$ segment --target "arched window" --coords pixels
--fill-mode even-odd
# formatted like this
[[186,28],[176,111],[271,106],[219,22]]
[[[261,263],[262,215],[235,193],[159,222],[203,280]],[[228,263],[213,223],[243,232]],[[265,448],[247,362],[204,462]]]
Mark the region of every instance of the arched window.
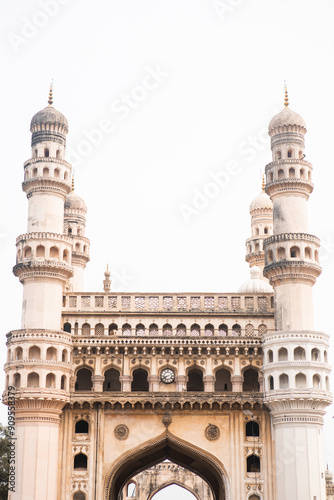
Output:
[[87,456],[81,453],[78,454],[74,456],[74,469],[77,470],[87,470]]
[[270,349],[268,352],[267,357],[268,355],[268,363],[272,363],[273,361],[273,351]]
[[28,357],[30,359],[40,359],[40,348],[37,346],[32,346],[31,348],[30,346]]
[[226,391],[232,391],[231,374],[228,370],[224,369],[220,369],[216,372],[215,383],[215,390],[216,392],[221,391],[221,392]]
[[256,243],[255,246],[255,252],[256,252],[260,251],[260,247],[259,243]]
[[303,151],[301,150],[299,150],[299,159],[303,159],[304,157]]
[[284,179],[284,171],[283,169],[279,169],[278,172],[278,180],[280,180]]
[[59,256],[59,248],[55,246],[54,246],[50,248],[50,258],[57,258],[58,260]]
[[172,326],[169,324],[165,324],[163,327],[163,336],[172,336]]
[[193,324],[192,326],[191,324],[190,332],[190,336],[200,336],[200,326],[197,324]]
[[321,383],[319,375],[315,374],[313,377],[313,389],[320,389],[321,387]]
[[253,495],[251,495],[248,500],[261,500],[259,496],[255,494]]
[[91,391],[93,385],[92,384],[92,371],[86,368],[80,368],[77,373],[77,380],[75,386],[75,390],[78,391]]
[[38,388],[39,386],[39,376],[37,373],[33,372],[31,373],[29,373],[27,379],[27,387],[34,388]]
[[89,425],[87,421],[82,419],[81,419],[77,421],[75,425],[75,433],[86,434],[89,432]]
[[32,174],[33,177],[37,177],[38,175],[38,169],[36,168],[34,168]]
[[67,376],[63,375],[61,377],[61,390],[65,390],[67,389],[66,384],[67,386],[66,381],[66,377]]
[[228,328],[226,324],[221,324],[220,326],[219,324],[218,335],[221,336],[227,336],[228,334]]
[[314,258],[317,263],[319,263],[319,255],[318,250],[315,250],[314,253]]
[[273,262],[273,254],[272,250],[269,250],[267,254],[267,262],[269,263]]
[[131,328],[130,324],[127,323],[122,326],[122,334],[125,335],[131,335]]
[[15,373],[14,376],[14,385],[16,388],[20,388],[21,384],[21,375],[19,373]]
[[15,354],[14,359],[17,360],[22,360],[23,358],[23,349],[21,347],[17,347],[15,350]]
[[63,252],[63,260],[66,262],[68,262],[68,251],[65,249]]
[[243,386],[243,391],[259,391],[260,387],[258,379],[258,373],[255,369],[251,368],[247,368],[243,373],[243,379],[244,377]]
[[159,332],[158,327],[159,326],[154,323],[149,326],[149,335],[152,336],[157,336]]
[[320,361],[320,353],[319,349],[315,348],[313,348],[311,352],[311,357],[312,361]]
[[38,156],[38,151],[36,148],[34,151],[34,158],[37,158]]
[[149,388],[148,377],[148,372],[145,370],[140,368],[133,371],[133,379],[131,385],[131,391],[149,392]]
[[81,236],[81,230],[79,227],[77,230],[77,236]]
[[86,336],[90,335],[90,333],[91,329],[89,324],[88,323],[84,323],[82,326],[82,335]]
[[288,158],[292,158],[293,156],[293,151],[294,150],[290,149],[288,151]]
[[294,360],[305,360],[305,349],[301,347],[298,347],[294,349]]
[[234,324],[232,327],[232,335],[235,336],[240,336],[241,334],[241,326],[238,324]]
[[270,182],[273,182],[274,178],[274,176],[273,172],[270,172],[269,177]]
[[293,258],[300,258],[300,251],[299,247],[295,246],[293,246],[292,248],[291,246],[290,253],[290,257]]
[[46,352],[46,359],[49,360],[57,360],[57,352],[56,348],[52,347],[49,347]]
[[305,250],[305,259],[311,260],[312,258],[312,252],[310,247],[306,247]]
[[32,257],[32,251],[31,246],[30,248],[29,246],[24,248],[24,258],[29,259],[33,258]]
[[49,388],[55,388],[55,374],[51,373],[48,373],[46,377],[46,387]]
[[306,388],[306,376],[302,373],[298,373],[295,378],[295,380],[296,388]]
[[95,325],[95,335],[98,336],[104,336],[104,325],[101,323],[99,323]]
[[300,178],[303,179],[305,178],[305,173],[304,169],[300,169]]
[[43,177],[48,177],[49,175],[49,168],[45,167],[44,169],[43,167]]
[[256,422],[252,420],[246,423],[246,436],[249,437],[259,437],[259,424]]
[[145,326],[141,323],[136,325],[136,335],[145,335]]
[[109,325],[109,335],[117,335],[118,330],[118,326],[114,323],[113,323]]
[[214,329],[213,325],[209,324],[208,323],[205,327],[204,334],[206,336],[213,336],[214,334]]
[[278,361],[284,361],[288,360],[288,352],[286,348],[280,348],[278,352]]
[[269,390],[274,390],[274,378],[271,376],[270,375],[268,380],[269,384]]
[[54,169],[54,176],[55,178],[59,178],[60,176],[60,170],[58,169]]
[[260,233],[259,228],[256,228],[256,235],[259,235]]
[[56,153],[56,159],[61,159],[61,157],[60,150],[57,150]]
[[132,498],[136,497],[136,483],[132,481],[127,485],[126,490],[127,497]]
[[44,150],[44,157],[49,157],[49,150],[50,149],[46,148]]
[[72,228],[70,227],[68,227],[68,234],[72,234]]
[[80,250],[80,245],[81,244],[77,243],[75,245],[75,251],[79,252]]
[[64,322],[63,329],[64,331],[70,333],[71,331],[71,324],[67,322],[65,324]]
[[36,249],[36,257],[39,258],[44,258],[45,256],[45,247],[41,245],[38,245]]
[[197,369],[190,369],[188,373],[187,391],[195,391],[197,392],[204,391],[203,374],[201,370]]
[[284,389],[289,388],[289,378],[287,374],[284,373],[279,376],[279,387],[280,389]]
[[186,336],[186,326],[183,324],[179,324],[176,329],[176,335],[179,336]]
[[247,458],[247,473],[249,473],[253,472],[258,473],[261,471],[260,462],[260,458],[257,456],[253,454],[248,457]]
[[116,392],[121,390],[120,374],[118,370],[117,370],[113,368],[107,370],[104,374],[105,378],[103,385],[103,391],[112,391]]
[[276,156],[278,161],[279,160],[281,159],[281,151],[277,151]]
[[330,389],[329,381],[329,377],[327,376],[326,375],[325,382],[326,386],[326,390],[329,391]]
[[277,251],[277,258],[280,259],[285,259],[286,257],[286,255],[285,248],[281,247],[279,247]]
[[86,500],[86,495],[82,492],[79,491],[75,493],[73,497],[73,500]]
[[290,168],[289,171],[289,178],[295,178],[295,170],[294,168]]

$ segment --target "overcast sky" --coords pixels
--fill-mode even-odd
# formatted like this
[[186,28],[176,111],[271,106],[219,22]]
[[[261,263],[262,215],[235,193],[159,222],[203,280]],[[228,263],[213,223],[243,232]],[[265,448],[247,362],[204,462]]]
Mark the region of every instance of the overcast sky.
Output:
[[[288,83],[290,107],[302,115],[307,122],[306,159],[313,164],[315,189],[309,201],[309,232],[321,237],[323,273],[314,288],[316,329],[332,334],[334,255],[333,198],[334,171],[331,147],[333,143],[333,24],[334,4],[331,0],[128,0],[38,0],[3,0],[1,20],[2,45],[1,112],[2,159],[1,208],[2,346],[9,330],[20,327],[22,287],[11,271],[15,261],[15,238],[26,231],[27,201],[21,189],[24,162],[31,157],[29,127],[32,116],[46,105],[50,80],[54,79],[54,104],[69,120],[68,160],[74,164],[76,192],[88,203],[87,235],[91,240],[91,260],[86,269],[86,291],[100,291],[107,263],[112,274],[113,290],[144,291],[193,291],[234,292],[248,276],[244,243],[250,232],[249,203],[261,191],[261,174],[271,158],[267,127],[272,116],[282,109],[284,79]],[[333,406],[326,417],[326,460],[334,472]],[[5,421],[6,411],[3,407],[0,416]]]

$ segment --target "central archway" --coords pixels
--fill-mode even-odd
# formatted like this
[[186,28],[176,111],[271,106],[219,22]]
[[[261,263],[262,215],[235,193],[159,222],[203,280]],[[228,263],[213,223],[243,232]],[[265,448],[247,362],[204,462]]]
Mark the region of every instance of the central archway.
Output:
[[229,500],[227,475],[221,463],[211,454],[174,436],[169,431],[154,439],[140,445],[134,449],[130,450],[119,458],[110,472],[107,481],[105,492],[105,500],[119,500],[121,492],[126,483],[135,475],[167,459],[187,469],[201,477],[208,483],[211,489],[214,500]]

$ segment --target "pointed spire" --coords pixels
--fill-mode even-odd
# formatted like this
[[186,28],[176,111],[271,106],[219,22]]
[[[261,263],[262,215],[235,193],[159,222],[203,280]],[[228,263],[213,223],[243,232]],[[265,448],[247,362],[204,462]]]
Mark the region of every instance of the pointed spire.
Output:
[[48,104],[50,106],[52,106],[53,102],[53,79],[50,85],[49,95]]
[[288,92],[287,87],[286,80],[284,83],[285,92],[284,105],[286,107],[290,106],[289,105]]
[[265,192],[265,184],[266,186],[265,178],[265,174],[263,174],[262,181],[262,191]]
[[73,171],[72,178],[72,187],[71,191],[74,192],[74,173]]
[[108,268],[108,266],[107,264],[107,269],[104,274],[105,276],[105,280],[103,280],[103,287],[105,292],[109,292],[111,287],[111,283],[110,276],[111,274]]

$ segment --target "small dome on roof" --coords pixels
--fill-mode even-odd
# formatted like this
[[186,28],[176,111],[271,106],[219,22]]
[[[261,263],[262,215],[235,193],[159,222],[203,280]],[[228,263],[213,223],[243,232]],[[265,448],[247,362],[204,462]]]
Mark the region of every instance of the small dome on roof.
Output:
[[238,289],[238,293],[247,293],[251,294],[262,293],[273,293],[273,288],[268,283],[261,278],[261,270],[257,266],[253,266],[250,270],[250,274],[251,278],[242,284]]
[[37,125],[50,123],[62,125],[68,131],[68,122],[65,116],[51,105],[49,105],[35,114],[31,121],[30,129]]
[[77,195],[72,191],[72,192],[67,195],[64,206],[65,210],[66,211],[75,209],[79,209],[84,211],[87,212],[87,207],[84,201]]
[[262,209],[273,209],[273,205],[271,200],[269,196],[263,190],[259,195],[255,197],[251,203],[249,209],[251,213],[253,210]]
[[272,118],[269,124],[268,128],[269,132],[274,129],[277,128],[290,125],[292,126],[294,125],[302,127],[306,130],[306,124],[303,118],[297,113],[292,110],[287,106]]

